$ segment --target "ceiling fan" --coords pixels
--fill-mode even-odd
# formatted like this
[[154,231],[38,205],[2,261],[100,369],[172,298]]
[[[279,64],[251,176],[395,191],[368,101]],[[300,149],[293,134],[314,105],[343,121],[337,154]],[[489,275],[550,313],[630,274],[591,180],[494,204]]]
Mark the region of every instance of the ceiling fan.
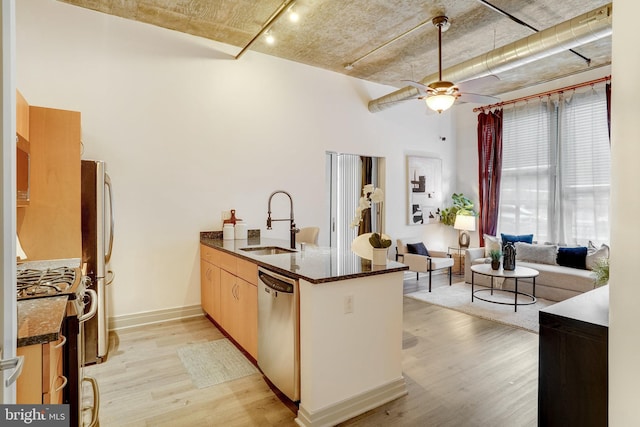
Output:
[[480,95],[466,91],[487,82],[499,80],[497,76],[491,75],[462,82],[456,85],[452,82],[442,80],[442,51],[441,46],[442,32],[449,28],[449,18],[445,16],[438,16],[432,19],[432,24],[438,28],[438,81],[425,85],[419,82],[404,80],[408,84],[425,92],[425,96],[419,98],[420,100],[424,98],[428,107],[433,110],[439,113],[451,107],[458,98],[462,102],[481,103],[490,104],[500,101],[496,97],[485,95]]

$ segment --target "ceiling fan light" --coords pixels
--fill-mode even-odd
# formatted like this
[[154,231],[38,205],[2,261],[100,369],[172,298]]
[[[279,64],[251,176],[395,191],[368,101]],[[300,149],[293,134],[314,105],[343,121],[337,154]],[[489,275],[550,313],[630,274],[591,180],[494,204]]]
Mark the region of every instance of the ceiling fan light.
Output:
[[426,103],[429,108],[440,113],[448,109],[452,106],[455,101],[456,97],[452,95],[444,94],[437,94],[439,95],[434,95],[426,97]]

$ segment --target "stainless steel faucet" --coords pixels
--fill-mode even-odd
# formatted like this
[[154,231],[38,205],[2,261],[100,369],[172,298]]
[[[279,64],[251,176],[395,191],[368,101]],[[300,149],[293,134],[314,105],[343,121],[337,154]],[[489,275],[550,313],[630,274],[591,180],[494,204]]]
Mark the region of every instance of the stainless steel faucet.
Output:
[[[272,221],[290,221],[290,245],[291,249],[296,249],[296,241],[295,234],[301,230],[296,228],[294,217],[293,204],[292,197],[287,191],[277,190],[272,193],[269,197],[268,204],[268,208],[267,229],[270,230],[272,229]],[[290,218],[286,219],[271,219],[271,201],[273,196],[278,193],[282,193],[289,197],[290,203]]]

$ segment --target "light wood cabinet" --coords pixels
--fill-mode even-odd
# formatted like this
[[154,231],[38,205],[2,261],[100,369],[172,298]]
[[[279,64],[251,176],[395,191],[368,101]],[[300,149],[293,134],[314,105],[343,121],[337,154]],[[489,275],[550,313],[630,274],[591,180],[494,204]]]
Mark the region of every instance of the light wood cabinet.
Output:
[[30,154],[29,131],[29,106],[25,99],[19,91],[16,91],[16,166],[17,207],[21,207],[28,206],[30,198]]
[[241,278],[233,275],[226,271],[221,269],[220,273],[221,279],[221,311],[220,324],[235,340],[242,347],[255,358],[257,358],[257,287]]
[[257,359],[257,265],[224,252],[209,247],[201,244],[201,294],[203,310],[209,314],[224,330],[231,337],[246,351],[253,357]]
[[254,285],[240,278],[237,278],[236,290],[236,294],[238,301],[238,308],[241,316],[237,319],[239,323],[238,328],[239,332],[238,341],[247,352],[257,359],[257,331],[258,327],[257,314],[257,286]]
[[17,355],[24,356],[23,373],[17,378],[16,389],[16,404],[61,404],[63,400],[63,390],[67,383],[67,379],[63,376],[62,349],[66,342],[65,336],[60,335],[60,339],[54,342],[17,347]]
[[29,106],[26,100],[20,92],[16,89],[16,130],[17,136],[27,141],[31,140],[30,139],[29,130]]
[[31,260],[82,258],[81,215],[81,174],[80,146],[81,132],[79,112],[29,106],[30,166],[30,201],[28,209],[17,209],[17,232],[24,250]]
[[206,259],[201,259],[200,263],[201,269],[201,297],[202,307],[205,312],[214,319],[218,319],[220,316],[220,268],[205,260]]

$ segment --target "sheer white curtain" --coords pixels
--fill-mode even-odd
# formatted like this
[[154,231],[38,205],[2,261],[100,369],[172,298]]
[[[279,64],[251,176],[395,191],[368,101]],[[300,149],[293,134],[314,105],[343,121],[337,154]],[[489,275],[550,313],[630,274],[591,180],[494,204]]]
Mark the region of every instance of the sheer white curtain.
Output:
[[500,232],[518,234],[534,233],[534,239],[541,243],[548,242],[576,245],[586,245],[589,240],[596,242],[609,242],[608,214],[609,210],[610,154],[607,130],[606,101],[605,92],[603,88],[590,88],[577,93],[560,94],[538,101],[533,101],[504,110],[503,135],[503,168],[499,228]]
[[610,166],[611,162],[607,126],[605,88],[592,88],[586,92],[566,96],[559,106],[560,140],[560,177],[559,181],[560,205],[558,221],[562,226],[557,235],[558,241],[584,245],[590,240],[601,242],[609,242]]
[[548,102],[528,102],[503,110],[503,157],[500,202],[500,210],[498,222],[498,231],[511,234],[525,234],[533,233],[537,240],[544,240],[548,238],[548,217],[550,208],[552,159],[551,135],[552,129],[549,112],[550,106]]

